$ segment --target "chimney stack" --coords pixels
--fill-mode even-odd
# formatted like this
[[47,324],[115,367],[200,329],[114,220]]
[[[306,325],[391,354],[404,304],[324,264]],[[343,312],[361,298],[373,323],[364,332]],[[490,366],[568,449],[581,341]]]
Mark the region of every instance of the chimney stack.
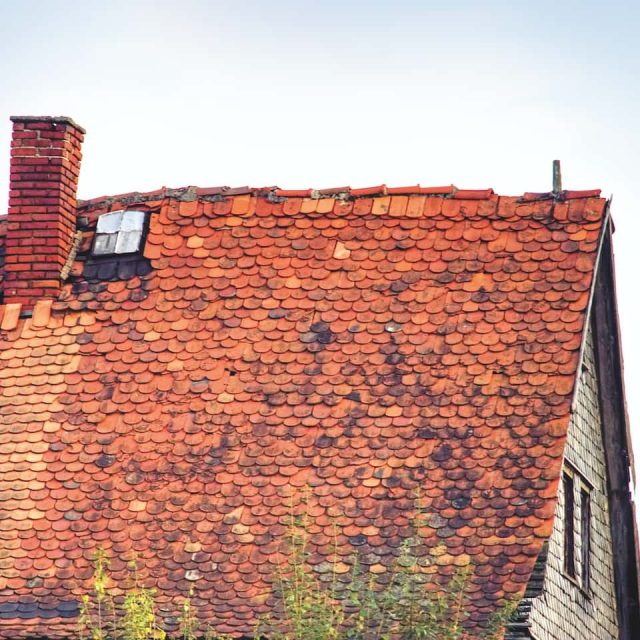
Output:
[[4,303],[22,303],[22,308],[29,311],[39,299],[57,297],[61,284],[61,271],[70,254],[76,230],[76,194],[81,158],[81,148],[85,131],[68,117],[14,116],[11,152],[9,205],[5,263]]

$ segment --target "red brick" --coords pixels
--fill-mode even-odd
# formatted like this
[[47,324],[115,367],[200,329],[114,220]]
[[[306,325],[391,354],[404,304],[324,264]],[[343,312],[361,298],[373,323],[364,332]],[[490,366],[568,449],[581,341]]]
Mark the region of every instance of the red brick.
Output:
[[56,297],[60,287],[59,278],[60,270],[66,261],[75,231],[76,192],[83,136],[71,121],[56,119],[26,119],[14,122],[11,155],[9,211],[5,245],[7,250],[6,267],[8,279],[14,281],[19,273],[23,285],[5,291],[5,302],[12,302],[18,295],[26,310],[32,308],[45,289]]

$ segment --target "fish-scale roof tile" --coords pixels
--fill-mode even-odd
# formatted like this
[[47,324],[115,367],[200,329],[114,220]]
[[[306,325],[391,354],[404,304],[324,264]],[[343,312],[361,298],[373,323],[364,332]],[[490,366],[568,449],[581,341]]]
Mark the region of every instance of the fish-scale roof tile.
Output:
[[[8,552],[0,561],[0,637],[67,636],[74,632],[79,596],[89,585],[92,553],[101,544],[112,558],[116,577],[126,574],[126,558],[137,552],[159,594],[160,612],[170,616],[170,602],[194,589],[202,605],[199,610],[221,632],[249,635],[256,617],[268,610],[272,572],[291,513],[306,510],[313,525],[310,561],[321,573],[338,547],[338,571],[348,571],[354,552],[373,575],[382,575],[415,516],[417,494],[426,515],[425,541],[442,544],[441,575],[471,561],[472,624],[482,623],[504,598],[522,595],[544,540],[550,535],[556,492],[605,203],[595,191],[501,197],[492,190],[378,186],[367,189],[187,188],[118,195],[79,203],[83,239],[58,301],[38,303],[29,318],[17,306],[4,305],[0,322],[0,380],[2,384],[0,466],[0,535]],[[92,266],[89,254],[98,214],[129,207],[147,211],[150,221],[144,249],[145,268]]]

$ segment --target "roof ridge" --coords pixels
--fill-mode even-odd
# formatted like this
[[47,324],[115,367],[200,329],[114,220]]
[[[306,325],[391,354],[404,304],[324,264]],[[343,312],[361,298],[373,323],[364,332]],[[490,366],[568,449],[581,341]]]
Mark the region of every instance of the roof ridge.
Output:
[[[382,185],[354,189],[349,186],[320,189],[282,189],[276,186],[262,187],[254,187],[244,186],[232,188],[227,186],[205,187],[189,186],[177,188],[162,187],[154,191],[144,192],[136,191],[113,195],[107,195],[86,200],[78,199],[78,208],[85,208],[105,202],[130,201],[130,204],[155,199],[173,198],[180,200],[194,200],[198,198],[212,198],[216,199],[243,195],[262,196],[275,199],[304,198],[316,199],[333,198],[352,199],[372,197],[423,195],[468,200],[486,200],[498,195],[492,188],[480,189],[458,189],[455,185],[426,187],[419,186],[393,187]],[[564,200],[597,197],[601,194],[600,188],[591,190],[566,190],[559,193],[547,192],[526,192],[521,196],[511,196],[525,202],[550,199]]]

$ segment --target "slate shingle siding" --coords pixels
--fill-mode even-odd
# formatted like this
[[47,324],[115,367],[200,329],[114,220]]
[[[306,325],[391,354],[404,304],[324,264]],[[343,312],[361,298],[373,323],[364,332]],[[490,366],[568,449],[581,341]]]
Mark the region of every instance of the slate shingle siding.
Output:
[[[587,598],[563,573],[564,499],[562,482],[560,486],[554,528],[549,544],[549,554],[543,594],[534,601],[530,619],[532,636],[537,640],[605,640],[618,638],[612,558],[612,548],[608,508],[607,483],[592,335],[589,330],[575,409],[569,428],[566,457],[593,486],[591,495],[592,515],[591,597]],[[576,573],[581,575],[580,556],[580,517],[576,511]]]

